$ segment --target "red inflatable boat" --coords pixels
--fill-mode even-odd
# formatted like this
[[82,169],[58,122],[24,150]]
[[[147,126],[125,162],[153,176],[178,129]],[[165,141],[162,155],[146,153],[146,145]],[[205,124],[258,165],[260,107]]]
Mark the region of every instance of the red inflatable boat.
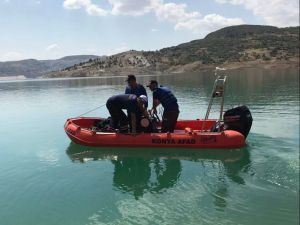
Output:
[[[252,123],[252,117],[249,109],[245,106],[234,108],[227,111],[223,114],[224,95],[226,76],[223,75],[216,78],[210,100],[205,119],[201,120],[178,120],[176,126],[174,133],[162,133],[158,132],[152,133],[126,134],[115,132],[104,132],[93,129],[94,124],[101,122],[106,119],[100,118],[79,117],[66,120],[64,127],[65,131],[71,140],[78,144],[88,146],[136,147],[185,148],[223,148],[228,149],[245,147],[245,140],[250,130]],[[217,98],[221,99],[220,115],[219,119],[208,119],[213,100]],[[160,122],[155,125],[160,128]]]
[[204,122],[203,120],[182,120],[177,122],[175,133],[151,133],[129,134],[101,132],[94,131],[90,129],[92,127],[96,120],[101,120],[101,118],[94,118],[82,117],[80,118],[68,119],[64,127],[67,134],[71,140],[80,145],[93,146],[131,147],[158,147],[163,148],[167,147],[190,148],[239,148],[245,146],[245,138],[241,133],[231,130],[227,130],[220,132],[204,132],[204,130],[208,130],[215,125],[216,120],[208,120]]

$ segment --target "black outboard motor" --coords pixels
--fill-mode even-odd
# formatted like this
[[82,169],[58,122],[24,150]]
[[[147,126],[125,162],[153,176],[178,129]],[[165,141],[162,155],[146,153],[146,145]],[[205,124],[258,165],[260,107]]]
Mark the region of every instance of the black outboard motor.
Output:
[[246,106],[240,106],[228,110],[225,112],[223,117],[224,119],[225,130],[234,130],[240,132],[246,138],[251,128],[253,119],[250,111],[248,107]]

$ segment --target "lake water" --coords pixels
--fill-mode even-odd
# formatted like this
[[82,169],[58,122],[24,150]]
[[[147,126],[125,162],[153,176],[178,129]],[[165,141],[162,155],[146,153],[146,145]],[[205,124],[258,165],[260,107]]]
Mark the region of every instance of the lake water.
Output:
[[[247,140],[247,147],[235,150],[204,150],[196,151],[172,149],[134,149],[88,148],[71,143],[62,128],[67,118],[74,117],[105,103],[111,95],[123,92],[125,88],[124,77],[104,78],[19,81],[13,82],[0,82],[0,219],[0,225],[31,225],[122,224],[154,224],[177,225],[188,224],[269,225],[299,225],[299,74],[296,69],[284,70],[267,70],[245,69],[230,72],[226,89],[225,109],[242,104],[248,105],[255,120]],[[143,84],[154,78],[174,91],[180,104],[180,118],[190,119],[204,118],[214,78],[210,71],[197,74],[187,74],[163,76],[146,76],[137,78]],[[89,116],[108,116],[107,108],[103,107],[89,114]],[[212,117],[218,117],[218,108],[214,107]]]

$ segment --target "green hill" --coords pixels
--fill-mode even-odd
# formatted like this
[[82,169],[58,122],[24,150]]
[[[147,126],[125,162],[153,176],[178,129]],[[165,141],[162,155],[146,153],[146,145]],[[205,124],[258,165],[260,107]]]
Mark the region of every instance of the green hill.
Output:
[[51,73],[46,76],[50,77],[71,76],[89,76],[116,75],[132,73],[141,74],[148,74],[174,72],[194,71],[217,66],[242,66],[249,65],[253,66],[269,64],[276,65],[281,64],[290,65],[288,64],[299,65],[299,27],[279,28],[271,26],[249,25],[238,25],[224,28],[209,34],[203,39],[196,40],[176,46],[166,48],[156,51],[129,51],[103,58],[94,59],[80,65],[76,65],[66,68],[61,71]]
[[222,64],[226,62],[236,62],[251,61],[259,59],[266,60],[277,59],[281,60],[282,59],[287,60],[299,56],[299,27],[289,28],[280,28],[269,26],[245,25],[235,26],[225,28],[209,34],[203,39],[194,41],[170,48],[162,49],[161,52],[166,55],[171,63],[178,64],[184,64],[197,61],[200,61],[204,64]]

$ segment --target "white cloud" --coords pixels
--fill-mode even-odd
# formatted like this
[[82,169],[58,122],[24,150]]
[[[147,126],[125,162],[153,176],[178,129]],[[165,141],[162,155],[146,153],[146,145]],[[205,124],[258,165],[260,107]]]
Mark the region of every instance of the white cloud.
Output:
[[241,18],[227,18],[220,15],[214,14],[209,14],[201,17],[200,13],[195,11],[189,12],[188,13],[186,4],[164,3],[161,1],[155,3],[154,11],[158,19],[175,23],[174,28],[176,30],[188,30],[194,33],[200,34],[204,35],[214,30],[224,27],[234,25],[243,24],[244,22]]
[[63,6],[67,9],[79,9],[88,5],[91,2],[88,0],[65,0],[63,4]]
[[213,30],[219,29],[223,27],[242,24],[245,22],[242,19],[238,18],[226,18],[222,16],[215,14],[210,14],[208,15],[207,15],[201,19],[190,19],[185,21],[179,22],[175,25],[175,30],[190,30],[194,32],[195,33],[203,34],[203,35]]
[[[190,30],[196,33],[202,33],[204,34],[211,31],[225,26],[241,24],[244,23],[242,19],[238,18],[226,18],[220,15],[212,14],[207,15],[202,18],[199,12],[195,11],[188,12],[186,4],[180,4],[171,2],[167,3],[164,3],[164,0],[107,0],[111,6],[111,10],[104,10],[98,6],[91,3],[91,0],[65,0],[63,4],[66,9],[85,9],[87,13],[91,15],[104,16],[109,14],[112,15],[117,15],[140,16],[150,12],[154,13],[157,18],[161,21],[166,21],[174,24],[174,30]],[[240,1],[246,1],[244,0],[214,0],[222,3],[226,3],[226,1],[231,1],[235,3],[240,3]]]
[[111,9],[106,11],[99,6],[92,3],[91,0],[64,0],[63,4],[64,8],[72,10],[76,9],[80,9],[82,8],[86,10],[91,16],[92,14],[89,9],[93,8],[94,10],[102,13],[97,14],[103,16],[110,14],[113,15],[117,15],[140,16],[150,12],[154,12],[158,19],[173,22],[183,21],[184,20],[194,18],[201,14],[198,12],[186,12],[187,6],[186,4],[164,3],[163,0],[107,0],[110,5],[111,5]]
[[157,32],[159,30],[155,28],[153,28],[152,27],[151,32]]
[[197,12],[192,12],[190,13],[186,12],[187,4],[165,3],[164,4],[163,0],[108,0],[112,7],[111,13],[114,15],[125,15],[138,16],[143,15],[150,12],[154,12],[158,19],[172,22],[176,22],[188,19],[201,15]]
[[25,58],[23,54],[19,52],[12,51],[10,52],[5,53],[1,56],[0,54],[0,61],[14,61],[21,60]]
[[214,0],[222,5],[226,3],[234,5],[243,5],[247,9],[252,11],[254,15],[259,17],[263,19],[268,25],[272,25],[281,27],[294,26],[299,26],[299,0],[263,0],[265,1],[257,0]]
[[55,43],[53,44],[52,44],[46,47],[46,50],[49,51],[56,51],[60,49],[59,45]]
[[89,15],[96,16],[105,16],[109,13],[107,11],[92,3],[91,0],[65,0],[63,4],[64,8],[71,10],[74,10],[83,8]]
[[86,10],[89,15],[96,16],[103,16],[107,15],[107,11],[106,11],[103,9],[93,4],[89,5],[86,8]]
[[242,4],[244,0],[215,0],[215,2],[222,4],[229,3],[235,5]]
[[138,16],[143,15],[151,11],[153,7],[153,4],[154,0],[108,0],[112,7],[111,13],[114,15],[127,15]]
[[161,20],[164,20],[177,23],[177,22],[195,18],[201,15],[197,12],[192,12],[190,13],[186,12],[186,8],[187,8],[186,4],[179,4],[171,3],[167,3],[165,4],[157,4],[157,7],[154,8],[155,13],[157,17]]

